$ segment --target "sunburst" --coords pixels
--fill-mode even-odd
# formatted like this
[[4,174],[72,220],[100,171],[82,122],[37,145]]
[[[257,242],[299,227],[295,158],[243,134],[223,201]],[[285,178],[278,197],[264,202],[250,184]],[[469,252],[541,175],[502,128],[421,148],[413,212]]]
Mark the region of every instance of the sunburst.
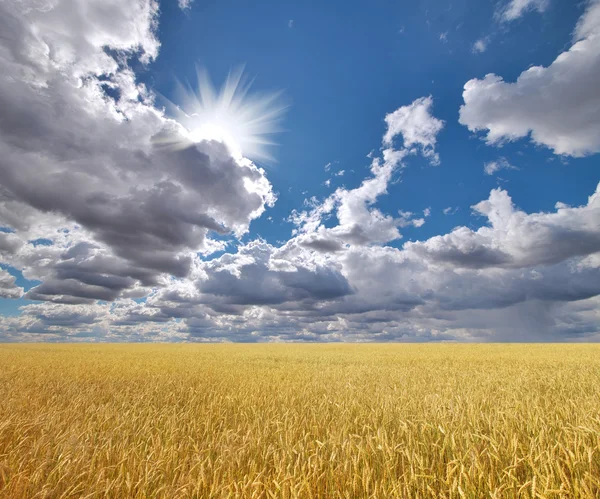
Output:
[[181,139],[181,144],[172,144],[179,146],[190,143],[196,143],[206,140],[214,140],[224,143],[229,149],[232,155],[238,157],[245,157],[255,161],[274,161],[269,151],[270,147],[277,144],[272,139],[273,135],[282,131],[281,122],[287,106],[284,101],[282,92],[250,93],[253,80],[248,80],[244,73],[244,67],[230,71],[226,80],[219,90],[215,88],[206,70],[202,68],[197,68],[197,87],[196,91],[178,81],[175,96],[177,104],[167,100],[167,111],[184,128]]

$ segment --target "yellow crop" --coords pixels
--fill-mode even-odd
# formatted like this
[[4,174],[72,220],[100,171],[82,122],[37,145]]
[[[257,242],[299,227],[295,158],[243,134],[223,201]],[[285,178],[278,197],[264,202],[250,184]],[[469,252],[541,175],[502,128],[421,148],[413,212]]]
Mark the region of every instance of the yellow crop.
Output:
[[507,498],[600,497],[600,346],[590,345],[117,345],[0,345],[0,498],[63,498],[294,497],[351,498],[428,497]]

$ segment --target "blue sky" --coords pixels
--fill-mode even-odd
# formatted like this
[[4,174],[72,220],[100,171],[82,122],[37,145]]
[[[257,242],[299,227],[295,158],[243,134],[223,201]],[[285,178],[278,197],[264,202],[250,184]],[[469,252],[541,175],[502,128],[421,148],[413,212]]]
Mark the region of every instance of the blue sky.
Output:
[[[0,338],[10,341],[95,339],[121,341],[379,341],[600,340],[597,279],[600,266],[600,234],[598,153],[600,149],[600,55],[600,5],[597,1],[533,0],[378,2],[206,1],[183,2],[59,0],[46,11],[3,5],[8,37],[0,68],[11,77],[0,86],[0,100],[8,110],[0,126],[4,154],[0,216],[1,315]],[[286,108],[269,159],[238,157],[225,140],[198,139],[193,124],[163,105],[169,100],[190,115],[176,90],[178,80],[197,88],[196,67],[204,67],[219,88],[233,69],[243,65],[252,83],[249,94],[280,92]]]
[[[263,216],[252,227],[272,244],[289,236],[291,225],[280,223],[309,196],[325,196],[337,185],[356,186],[362,181],[369,166],[368,152],[377,148],[385,128],[383,115],[422,96],[433,95],[435,116],[447,122],[436,147],[442,157],[441,167],[432,167],[417,157],[402,174],[402,182],[392,186],[379,203],[388,210],[399,209],[417,212],[431,206],[433,216],[424,227],[406,232],[405,238],[426,238],[452,229],[456,225],[480,225],[483,221],[472,218],[469,207],[506,180],[515,203],[527,211],[551,210],[557,200],[576,205],[585,202],[598,180],[597,157],[560,160],[549,151],[522,140],[500,148],[488,147],[457,122],[463,87],[467,80],[496,72],[511,81],[531,65],[548,64],[569,45],[575,23],[584,10],[585,3],[552,2],[543,13],[529,12],[506,26],[494,20],[498,2],[372,2],[367,8],[363,2],[253,2],[228,1],[195,3],[183,13],[173,2],[161,4],[161,53],[143,79],[169,97],[175,77],[195,83],[195,63],[208,68],[216,84],[223,82],[231,67],[242,63],[255,79],[255,90],[283,89],[291,104],[283,124],[287,131],[277,135],[276,164],[268,165],[268,176],[279,196],[275,207],[267,212],[276,221],[273,225]],[[483,163],[495,160],[502,155],[521,170],[501,172],[501,179],[483,174]],[[486,52],[473,54],[473,43],[489,36]],[[344,177],[334,177],[330,189],[323,184],[339,168],[345,171]],[[441,211],[448,206],[460,208],[452,217],[444,217]],[[331,172],[323,170],[327,163],[333,163]]]

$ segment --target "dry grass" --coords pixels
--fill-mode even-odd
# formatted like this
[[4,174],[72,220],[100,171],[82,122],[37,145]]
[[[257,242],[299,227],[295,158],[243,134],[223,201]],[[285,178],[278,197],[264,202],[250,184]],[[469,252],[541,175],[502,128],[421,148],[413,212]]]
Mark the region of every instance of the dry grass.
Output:
[[55,345],[0,345],[0,498],[127,497],[382,497],[600,497],[600,345]]

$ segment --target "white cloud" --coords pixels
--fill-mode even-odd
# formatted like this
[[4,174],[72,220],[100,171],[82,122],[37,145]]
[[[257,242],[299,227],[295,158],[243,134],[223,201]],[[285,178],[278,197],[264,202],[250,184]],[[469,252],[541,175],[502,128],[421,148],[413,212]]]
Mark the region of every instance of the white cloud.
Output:
[[191,4],[192,4],[194,0],[177,0],[180,9],[185,10],[191,8]]
[[415,146],[420,147],[422,154],[429,159],[430,163],[434,165],[439,164],[439,156],[435,151],[435,147],[438,133],[443,129],[444,122],[432,116],[431,111],[433,104],[433,100],[431,96],[416,99],[412,104],[406,106],[402,106],[392,113],[386,115],[385,119],[388,129],[384,136],[384,144],[390,146],[396,136],[401,135],[403,139],[403,144],[405,148],[409,149]]
[[492,175],[497,172],[504,169],[517,170],[519,169],[515,166],[514,166],[504,157],[500,157],[498,160],[485,163],[484,166],[484,172],[488,175]]
[[439,40],[444,43],[447,43],[448,33],[447,31],[442,33],[439,36]]
[[[430,114],[433,100],[430,96],[416,100],[409,105],[401,107],[386,116],[387,130],[383,138],[383,148],[381,158],[371,154],[371,177],[365,179],[358,188],[352,189],[339,188],[321,203],[313,202],[310,211],[293,212],[290,220],[298,226],[294,234],[305,234],[304,238],[298,242],[302,245],[331,249],[335,252],[345,244],[358,245],[381,244],[401,238],[399,228],[411,225],[418,227],[425,222],[421,219],[408,221],[406,217],[395,218],[384,213],[375,206],[378,198],[385,193],[394,173],[401,168],[406,157],[418,152],[434,163],[439,163],[439,158],[435,150],[437,135],[443,127],[443,122]],[[324,218],[335,214],[339,225],[326,229],[322,224]],[[404,149],[393,149],[393,143],[396,136],[401,136]]]
[[593,254],[600,251],[600,183],[598,189],[589,197],[587,206],[572,208],[557,202],[557,213],[538,213],[529,215],[515,208],[507,192],[501,189],[492,190],[488,200],[482,201],[472,207],[475,212],[488,218],[490,226],[485,226],[476,231],[464,227],[460,227],[443,236],[436,236],[424,242],[406,243],[404,248],[424,256],[429,260],[463,267],[476,268],[488,267],[519,268],[537,265],[552,265],[575,257]]
[[482,53],[486,51],[487,47],[487,40],[485,39],[479,39],[474,43],[472,48],[472,52],[477,53]]
[[541,13],[545,11],[549,4],[549,0],[509,0],[511,1],[507,4],[499,11],[498,16],[502,22],[507,22],[512,21],[517,19],[529,11],[535,10]]
[[426,223],[424,218],[414,218],[414,213],[406,211],[399,210],[400,218],[398,222],[399,227],[405,227],[412,226],[417,228],[422,226]]
[[600,1],[596,0],[590,4],[578,23],[573,44],[568,51],[561,53],[549,67],[535,66],[523,72],[513,84],[494,74],[487,74],[484,79],[472,79],[465,84],[459,122],[474,132],[487,131],[486,137],[487,144],[496,145],[530,136],[534,143],[551,148],[556,154],[580,157],[600,152],[600,94],[597,90],[597,83],[600,79]]
[[289,28],[293,28],[295,23],[295,21],[293,20],[289,20],[288,22],[288,26]]
[[[338,245],[343,243],[362,244],[382,243],[400,238],[398,227],[403,222],[385,214],[373,206],[378,197],[386,193],[388,184],[395,170],[400,166],[402,161],[409,152],[386,149],[383,153],[383,158],[373,158],[371,166],[372,176],[364,180],[359,187],[350,190],[339,188],[321,203],[315,203],[309,212],[293,213],[291,219],[298,227],[297,232],[306,234],[320,231],[322,236],[336,241]],[[338,225],[329,229],[320,229],[323,217],[333,213],[338,218]]]

